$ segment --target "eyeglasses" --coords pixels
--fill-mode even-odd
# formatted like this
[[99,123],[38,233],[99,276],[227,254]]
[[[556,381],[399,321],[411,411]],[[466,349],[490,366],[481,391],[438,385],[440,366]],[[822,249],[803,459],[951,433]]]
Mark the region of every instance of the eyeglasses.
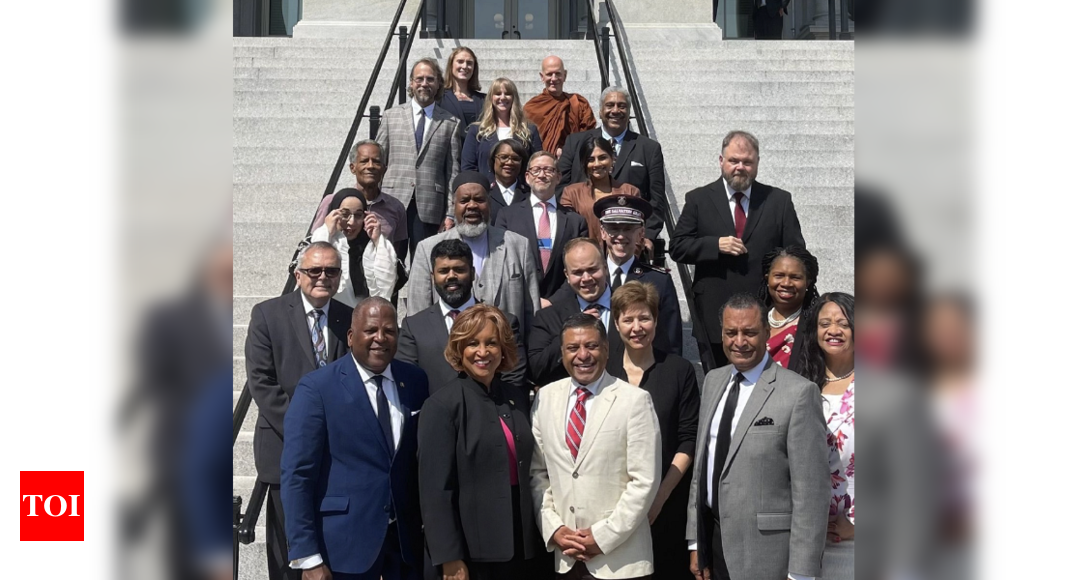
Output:
[[529,173],[536,176],[541,175],[551,176],[557,173],[557,169],[553,167],[530,167],[528,170]]
[[324,274],[328,278],[335,278],[341,275],[341,267],[314,267],[312,268],[298,268],[299,271],[312,278],[317,278]]
[[347,210],[339,210],[339,216],[343,221],[347,221],[352,218],[363,219],[366,215],[364,211],[362,210],[358,212],[351,212]]
[[519,156],[513,155],[506,155],[502,154],[495,157],[496,160],[502,163],[510,162],[519,164],[522,160]]

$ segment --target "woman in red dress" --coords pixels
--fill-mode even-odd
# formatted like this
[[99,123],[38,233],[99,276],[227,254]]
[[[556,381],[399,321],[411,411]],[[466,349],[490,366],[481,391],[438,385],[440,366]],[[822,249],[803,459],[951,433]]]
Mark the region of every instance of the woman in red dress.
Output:
[[790,368],[791,354],[797,347],[795,341],[798,334],[798,324],[811,305],[819,296],[816,286],[819,268],[816,258],[804,248],[799,246],[790,246],[783,248],[777,248],[765,255],[762,261],[763,283],[757,294],[768,307],[768,321],[771,328],[771,336],[767,344],[770,357],[784,368]]

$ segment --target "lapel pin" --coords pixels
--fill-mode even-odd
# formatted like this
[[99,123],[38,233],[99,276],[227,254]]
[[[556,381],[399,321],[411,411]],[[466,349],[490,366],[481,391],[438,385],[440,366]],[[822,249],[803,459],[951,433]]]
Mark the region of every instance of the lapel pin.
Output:
[[405,386],[403,382],[400,382],[399,384],[400,388],[404,388],[404,386]]
[[511,405],[515,405],[514,401],[513,400],[509,400],[509,402]]

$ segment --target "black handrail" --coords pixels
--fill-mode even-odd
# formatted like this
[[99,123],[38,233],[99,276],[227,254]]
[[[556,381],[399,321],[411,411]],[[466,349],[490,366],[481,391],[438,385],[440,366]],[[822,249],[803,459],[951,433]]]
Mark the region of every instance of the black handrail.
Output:
[[[605,0],[608,16],[612,25],[619,55],[620,67],[623,71],[625,80],[631,99],[631,104],[641,135],[649,137],[646,115],[636,91],[634,79],[631,70],[631,66],[625,48],[626,36],[613,0]],[[688,265],[677,263],[677,270],[679,274],[687,303],[689,312],[695,312],[695,300],[692,288],[692,276]],[[663,201],[665,209],[665,225],[669,239],[674,235],[676,228],[676,217],[666,194]],[[692,320],[692,324],[697,322]]]
[[[407,35],[407,40],[404,36],[402,31],[402,39],[404,44],[401,50],[400,62],[391,85],[391,89],[384,110],[391,108],[394,99],[403,83],[404,76],[407,69],[407,62],[411,48],[416,38],[416,34]],[[416,31],[423,14],[423,10],[426,0],[421,0],[411,27],[408,30]]]
[[587,0],[588,10],[587,25],[588,23],[588,37],[592,39],[594,43],[601,79],[601,90],[606,89],[609,85],[608,52],[608,47],[599,41],[599,36],[596,31],[596,26],[595,22],[597,13],[596,5],[594,0]]

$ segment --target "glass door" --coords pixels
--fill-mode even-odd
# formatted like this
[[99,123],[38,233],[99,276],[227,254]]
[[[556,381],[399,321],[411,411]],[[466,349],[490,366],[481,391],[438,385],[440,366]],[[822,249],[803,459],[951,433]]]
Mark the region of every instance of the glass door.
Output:
[[553,0],[467,0],[465,8],[468,16],[464,38],[513,39],[548,39],[557,38],[558,30],[557,2]]

